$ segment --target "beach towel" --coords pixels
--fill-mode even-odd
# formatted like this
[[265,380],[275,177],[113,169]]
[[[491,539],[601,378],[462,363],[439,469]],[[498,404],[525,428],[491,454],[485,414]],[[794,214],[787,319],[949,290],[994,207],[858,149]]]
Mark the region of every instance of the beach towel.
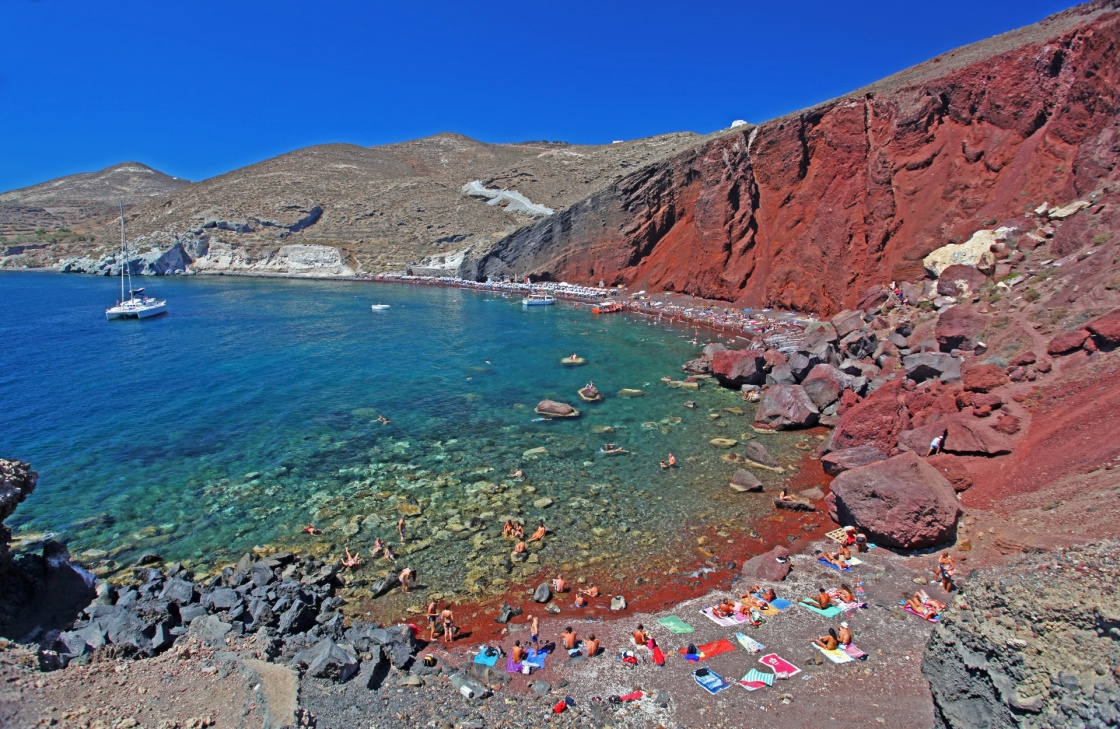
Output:
[[544,668],[547,652],[543,650],[532,650],[522,662],[536,669],[540,669]]
[[510,673],[523,673],[523,663],[515,663],[512,658],[512,655],[509,655],[507,659],[507,664],[506,671]]
[[818,558],[818,562],[834,570],[841,572],[845,572],[850,571],[851,567],[850,566],[846,566],[842,569],[823,558]]
[[852,557],[847,560],[848,564],[852,566],[859,566],[865,563],[857,557]]
[[851,662],[855,659],[847,653],[839,649],[828,650],[815,643],[813,645],[827,658],[833,663],[838,664],[842,664]]
[[[735,651],[734,645],[728,639],[720,639],[720,640],[705,644],[698,647],[698,660],[704,660],[723,653]],[[689,655],[686,648],[681,648],[678,652],[687,656]]]
[[748,614],[737,612],[733,613],[732,616],[724,618],[715,615],[713,607],[707,607],[699,611],[704,615],[717,624],[723,627],[733,627],[740,624],[752,622]]
[[657,623],[667,628],[674,634],[685,634],[693,632],[694,628],[676,616],[668,616],[658,620]]
[[763,672],[756,669],[752,669],[738,682],[749,691],[755,690],[773,685],[775,677],[773,673]]
[[904,601],[900,603],[905,611],[924,619],[930,622],[939,622],[939,616],[935,616],[931,618],[928,618],[922,615],[911,608],[909,604]]
[[869,656],[867,654],[853,644],[842,646],[843,650],[854,659],[859,660],[864,660]]
[[475,658],[474,663],[494,668],[500,656],[499,652],[495,649],[489,649],[493,651],[492,655],[487,655],[487,648],[483,648]]
[[799,602],[798,605],[804,608],[827,618],[834,618],[842,612],[840,608],[835,606],[831,606],[825,610],[822,610],[815,606],[807,604],[803,602]]
[[792,602],[781,598],[775,598],[774,600],[769,602],[770,606],[774,608],[779,611],[783,611],[789,608],[792,604]]
[[758,653],[765,649],[765,646],[752,638],[741,633],[736,632],[735,638],[744,649],[751,653]]
[[851,612],[863,607],[867,604],[856,601],[852,602],[843,601],[839,596],[839,588],[832,588],[826,591],[831,598],[833,606],[839,607],[844,612]]
[[642,691],[638,690],[625,695],[619,696],[620,701],[625,702],[631,701],[635,701],[641,699],[643,695]]
[[660,666],[664,666],[665,662],[665,657],[660,647],[655,645],[652,649],[652,655],[653,661],[656,665]]
[[708,692],[713,695],[731,686],[731,684],[723,679],[721,676],[709,668],[699,668],[691,672],[694,679],[697,683]]
[[797,675],[802,670],[773,653],[760,657],[759,662],[773,669],[777,677],[784,677],[788,678]]

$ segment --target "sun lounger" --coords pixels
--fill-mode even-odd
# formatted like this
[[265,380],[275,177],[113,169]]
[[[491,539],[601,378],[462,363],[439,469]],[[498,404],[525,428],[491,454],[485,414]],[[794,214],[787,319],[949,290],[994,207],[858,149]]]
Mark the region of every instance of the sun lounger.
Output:
[[831,606],[825,610],[821,610],[820,608],[813,605],[806,604],[805,602],[799,602],[798,605],[804,608],[827,618],[831,618],[835,617],[841,613],[841,609],[835,606]]
[[719,674],[707,667],[703,667],[690,672],[697,683],[709,693],[713,695],[731,686],[731,684],[723,679]]
[[694,628],[678,617],[674,616],[668,616],[658,620],[657,623],[669,629],[674,634],[685,634],[693,632]]
[[758,653],[765,649],[765,646],[752,638],[741,633],[736,632],[735,637],[737,641],[745,650],[751,653]]
[[752,668],[739,682],[747,691],[752,691],[773,685],[775,678],[774,673],[764,672]]
[[773,653],[760,657],[759,662],[770,667],[775,672],[775,676],[779,678],[783,677],[788,678],[797,675],[802,670]]
[[814,643],[814,647],[833,663],[838,664],[842,664],[854,661],[853,657],[846,652],[839,649],[828,650],[819,645]]

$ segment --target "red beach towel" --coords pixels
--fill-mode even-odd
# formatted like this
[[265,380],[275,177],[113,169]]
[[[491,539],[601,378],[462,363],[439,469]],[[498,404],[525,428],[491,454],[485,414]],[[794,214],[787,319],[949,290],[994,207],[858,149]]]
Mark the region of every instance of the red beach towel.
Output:
[[665,657],[660,647],[655,645],[652,650],[653,654],[653,660],[656,665],[661,666],[665,665]]
[[[735,651],[735,646],[727,639],[721,639],[717,641],[699,646],[698,649],[700,651],[699,658],[704,660],[723,653]],[[685,648],[678,651],[682,654],[686,653]]]
[[801,672],[801,669],[795,666],[774,653],[765,655],[758,661],[772,668],[776,675],[784,674],[788,677],[791,677]]

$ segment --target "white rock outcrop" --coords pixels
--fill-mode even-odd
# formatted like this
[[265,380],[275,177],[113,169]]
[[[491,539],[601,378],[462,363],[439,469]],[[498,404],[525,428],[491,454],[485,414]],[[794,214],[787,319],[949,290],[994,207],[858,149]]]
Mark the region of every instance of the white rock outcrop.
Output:
[[944,269],[955,264],[973,266],[982,272],[989,273],[994,270],[995,258],[991,250],[994,244],[1004,241],[1015,229],[1003,227],[995,230],[980,230],[975,232],[968,241],[960,244],[949,244],[936,249],[923,259],[923,265],[935,278],[940,276]]

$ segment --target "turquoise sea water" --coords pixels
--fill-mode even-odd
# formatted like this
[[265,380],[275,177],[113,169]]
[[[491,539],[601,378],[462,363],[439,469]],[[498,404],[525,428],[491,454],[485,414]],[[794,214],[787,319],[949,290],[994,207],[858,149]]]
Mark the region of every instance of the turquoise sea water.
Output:
[[[725,409],[745,405],[737,395],[707,383],[697,392],[668,388],[661,377],[681,378],[680,364],[698,354],[692,331],[662,327],[625,315],[600,316],[568,306],[523,308],[517,299],[455,289],[362,283],[198,277],[151,280],[152,293],[168,299],[170,315],[142,322],[104,320],[118,288],[112,279],[42,273],[0,273],[0,456],[30,461],[40,473],[40,487],[10,521],[23,533],[52,531],[108,574],[149,550],[205,568],[234,558],[251,546],[274,542],[325,553],[368,546],[378,536],[395,538],[398,515],[408,514],[407,560],[444,591],[486,592],[550,563],[576,565],[670,550],[697,514],[717,512],[725,520],[750,515],[750,495],[728,496],[727,480],[735,468],[708,440],[749,432],[749,418]],[[510,564],[507,544],[498,544],[501,522],[513,516],[533,525],[543,517],[555,534],[527,565]],[[571,403],[584,413],[579,420],[536,422],[533,407],[544,397]],[[575,392],[590,379],[607,395],[603,403],[581,404]],[[791,440],[767,435],[767,445],[789,463],[796,457]],[[618,457],[597,453],[603,442],[615,442],[632,452]],[[683,467],[663,472],[656,463],[672,450]],[[566,368],[559,360],[576,351],[588,365]],[[325,530],[321,538],[299,533],[308,521]],[[620,398],[620,388],[640,388],[645,397]],[[371,313],[371,302],[392,307]]]

